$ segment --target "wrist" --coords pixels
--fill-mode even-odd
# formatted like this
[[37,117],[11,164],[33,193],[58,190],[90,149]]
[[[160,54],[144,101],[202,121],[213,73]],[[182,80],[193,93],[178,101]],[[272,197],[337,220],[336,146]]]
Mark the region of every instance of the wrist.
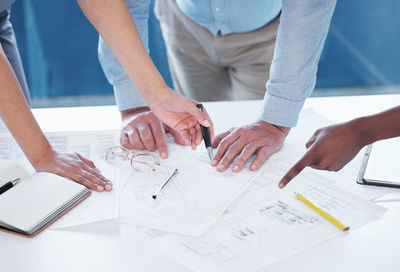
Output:
[[365,146],[373,143],[378,140],[379,140],[379,136],[378,133],[374,133],[374,132],[372,128],[376,126],[373,123],[373,119],[372,121],[370,117],[362,117],[349,121],[348,123],[351,128],[351,130],[356,132],[357,136],[357,141],[361,146]]
[[50,157],[54,157],[55,153],[57,153],[53,149],[50,144],[49,145],[34,157],[33,158],[29,158],[29,160],[34,168],[37,170],[40,168],[43,163],[43,162],[48,161]]
[[285,137],[288,135],[291,128],[289,127],[282,126],[276,125],[260,120],[259,123],[263,125],[264,126],[271,126],[277,129],[285,135]]
[[143,107],[141,107],[133,108],[121,111],[121,116],[122,120],[133,116],[143,112],[150,111],[150,108],[147,106]]
[[161,104],[164,99],[169,92],[171,91],[164,81],[163,81],[158,83],[156,83],[144,88],[143,87],[143,92],[141,89],[140,91],[144,99],[151,109],[153,106]]

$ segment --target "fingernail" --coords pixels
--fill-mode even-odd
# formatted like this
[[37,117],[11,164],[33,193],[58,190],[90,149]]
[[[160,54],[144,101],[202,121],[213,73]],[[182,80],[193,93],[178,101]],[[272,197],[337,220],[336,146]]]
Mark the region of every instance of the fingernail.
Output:
[[215,158],[212,162],[212,165],[215,166],[219,163],[218,162]]
[[113,182],[109,180],[107,180],[107,183],[112,186],[113,184]]
[[219,170],[223,170],[224,169],[224,165],[223,164],[219,164],[217,168]]
[[283,188],[284,186],[284,184],[283,183],[279,183],[279,188]]
[[209,121],[208,120],[204,120],[204,122],[203,122],[205,126],[210,127],[211,125]]
[[239,170],[239,166],[237,165],[235,165],[232,170],[233,172],[237,172]]
[[112,190],[112,186],[108,185],[105,186],[106,191],[111,191]]
[[167,157],[167,153],[166,152],[162,152],[161,154],[161,158],[166,159]]
[[256,164],[252,164],[250,167],[251,170],[255,170],[256,168]]
[[102,192],[104,189],[104,187],[98,186],[96,187],[97,191],[98,191]]

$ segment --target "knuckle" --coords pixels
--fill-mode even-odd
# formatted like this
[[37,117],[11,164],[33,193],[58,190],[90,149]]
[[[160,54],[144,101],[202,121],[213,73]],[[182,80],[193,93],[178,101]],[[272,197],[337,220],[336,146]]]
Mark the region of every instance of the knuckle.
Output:
[[318,161],[316,164],[317,167],[321,169],[328,169],[328,167],[327,163],[326,163],[323,161]]
[[165,135],[160,131],[154,131],[153,133],[154,137],[159,138],[161,138]]
[[81,169],[75,164],[70,164],[72,165],[68,165],[70,166],[68,167],[70,171],[75,172],[77,172]]
[[222,160],[222,161],[226,163],[230,163],[232,161],[233,157],[230,152],[227,152],[224,156]]
[[77,176],[76,175],[75,180],[80,183],[85,183],[86,181],[87,180],[83,177],[81,176]]
[[151,135],[150,137],[150,135],[146,133],[146,134],[142,136],[142,138],[145,142],[149,142],[153,139]]
[[[248,153],[252,152],[253,153],[252,151],[257,149],[260,145],[261,147],[261,145],[253,141],[250,142],[245,146],[244,151],[246,152],[250,152]],[[260,150],[260,154],[262,151],[263,150]]]
[[337,165],[333,165],[335,164],[331,165],[330,165],[325,168],[329,171],[333,171],[337,172],[339,170]]
[[220,146],[222,149],[227,149],[229,145],[227,138],[226,138],[222,140],[221,139]]
[[238,128],[236,128],[233,132],[233,133],[238,135],[242,135],[247,132],[246,131],[244,128],[240,127]]
[[127,140],[125,139],[121,141],[121,144],[123,147],[130,148],[131,146],[130,142]]
[[97,188],[97,186],[95,184],[88,182],[84,184],[86,187],[92,190],[96,190]]
[[236,162],[237,165],[241,166],[245,164],[246,163],[245,159],[241,158],[238,158]]

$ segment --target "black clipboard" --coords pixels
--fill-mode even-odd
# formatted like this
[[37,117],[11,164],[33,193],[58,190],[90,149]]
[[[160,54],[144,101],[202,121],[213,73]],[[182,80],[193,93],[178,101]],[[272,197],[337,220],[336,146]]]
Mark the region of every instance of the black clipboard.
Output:
[[400,188],[400,184],[395,184],[390,182],[380,181],[373,181],[364,179],[365,172],[367,167],[370,156],[370,155],[372,148],[372,144],[368,145],[362,162],[358,176],[356,181],[358,184],[367,185],[379,186],[383,187]]

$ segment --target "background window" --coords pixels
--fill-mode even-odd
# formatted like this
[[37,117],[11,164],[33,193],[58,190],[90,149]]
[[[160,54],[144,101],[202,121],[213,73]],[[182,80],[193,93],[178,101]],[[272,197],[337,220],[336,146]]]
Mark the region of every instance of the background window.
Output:
[[[13,23],[31,94],[33,107],[43,107],[115,104],[112,89],[105,77],[98,61],[97,52],[98,34],[86,19],[75,1],[67,0],[42,0],[38,1],[24,0],[16,0],[12,7],[11,19]],[[398,51],[400,40],[398,32],[400,28],[400,3],[396,0],[355,0],[353,1],[338,1],[327,40],[320,60],[317,83],[317,89],[312,95],[317,96],[398,93],[400,89],[400,55]],[[169,85],[172,86],[164,46],[158,23],[153,14],[151,14],[149,36],[151,57]]]

